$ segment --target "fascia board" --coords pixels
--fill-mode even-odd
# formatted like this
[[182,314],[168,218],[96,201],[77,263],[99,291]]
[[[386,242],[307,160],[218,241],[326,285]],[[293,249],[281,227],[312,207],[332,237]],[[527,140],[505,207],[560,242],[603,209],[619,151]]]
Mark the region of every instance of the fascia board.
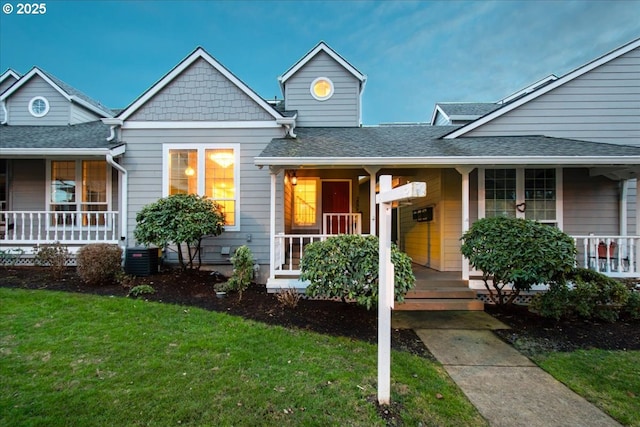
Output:
[[[169,121],[158,122],[150,121],[125,121],[122,125],[122,129],[239,129],[277,128],[281,127],[278,121]],[[279,122],[284,118],[278,118]]]
[[361,73],[354,67],[327,45],[323,42],[321,42],[281,76],[277,78],[281,85],[282,85],[293,75],[321,51],[323,51],[327,54],[360,81],[362,82],[366,81],[366,76]]
[[62,156],[104,156],[110,152],[110,148],[96,148],[92,149],[88,148],[81,148],[77,149],[73,148],[45,148],[47,149],[39,148],[3,148],[1,152],[1,157],[14,157],[18,156],[37,157]]
[[479,166],[492,165],[546,165],[569,166],[602,165],[640,165],[640,156],[613,156],[609,157],[595,156],[535,156],[519,157],[511,156],[493,157],[489,156],[475,157],[464,157],[404,157],[400,158],[386,157],[334,158],[322,157],[318,158],[310,157],[258,157],[254,159],[254,165],[259,166],[281,165],[286,166],[315,165],[320,166],[360,166],[364,165],[415,166],[473,165]]
[[478,119],[452,132],[444,137],[444,139],[453,139],[461,136],[517,108],[526,103],[539,97],[572,80],[585,74],[590,71],[639,47],[640,47],[640,39],[637,39],[617,49],[572,71],[560,78],[537,90]]
[[451,121],[451,120],[448,115],[444,112],[438,104],[437,103],[432,114],[431,120],[430,124],[433,126],[435,125],[435,121],[438,113],[442,115],[447,118],[447,120]]
[[1,83],[10,77],[12,77],[18,80],[20,79],[20,75],[16,72],[10,68],[9,68],[1,75],[0,76],[0,83]]
[[77,103],[90,110],[94,112],[104,118],[111,117],[106,111],[102,110],[95,106],[76,96],[71,96],[70,99],[73,102]]
[[281,118],[281,115],[271,106],[240,80],[205,51],[202,47],[198,47],[196,50],[183,60],[167,74],[157,82],[132,104],[117,116],[124,121],[178,76],[187,68],[198,59],[202,58],[228,79],[255,102],[261,106],[266,111],[275,118]]
[[0,101],[4,101],[6,99],[14,93],[36,75],[40,76],[42,78],[53,88],[69,101],[72,101],[72,97],[65,91],[56,84],[43,73],[35,66],[31,71],[21,78],[5,92],[0,97]]

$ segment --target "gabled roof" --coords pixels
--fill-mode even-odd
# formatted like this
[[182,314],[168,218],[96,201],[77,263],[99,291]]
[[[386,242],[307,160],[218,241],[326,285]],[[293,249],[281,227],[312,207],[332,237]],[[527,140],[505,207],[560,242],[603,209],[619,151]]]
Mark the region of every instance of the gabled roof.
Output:
[[539,97],[589,72],[594,69],[607,63],[639,47],[640,47],[640,37],[574,70],[555,80],[551,80],[546,84],[540,86],[536,89],[529,93],[513,100],[504,105],[500,108],[448,134],[443,138],[452,139],[462,136],[475,129],[517,108],[522,105]]
[[118,114],[118,118],[125,120],[133,114],[177,77],[192,64],[199,59],[203,59],[219,72],[272,116],[276,119],[283,118],[282,114],[249,87],[201,47],[197,47],[194,51],[185,58],[159,80],[148,89],[131,104]]
[[447,118],[450,122],[458,120],[467,120],[469,121],[474,120],[484,115],[501,107],[502,106],[495,103],[477,103],[470,102],[466,103],[446,102],[436,103],[430,124],[435,125],[435,121],[438,113]]
[[278,138],[273,140],[253,162],[259,166],[299,166],[304,165],[329,167],[351,165],[369,165],[417,167],[450,165],[454,167],[458,165],[578,165],[582,166],[613,165],[624,165],[633,169],[634,173],[640,164],[640,147],[634,147],[536,135],[526,136],[474,137],[454,139],[441,139],[442,135],[451,130],[451,126],[433,126],[417,125],[350,128],[296,128],[297,138]]
[[92,111],[102,117],[113,117],[113,112],[100,103],[41,69],[37,67],[33,67],[27,74],[22,77],[12,86],[0,96],[0,101],[4,101],[35,76],[39,76],[49,84],[53,88],[69,101],[74,102]]
[[318,54],[324,52],[337,62],[363,84],[366,80],[366,76],[359,71],[345,59],[327,45],[324,41],[320,41],[317,45],[306,54],[282,75],[277,78],[281,86],[291,77]]
[[121,143],[117,142],[110,142],[106,140],[110,133],[110,127],[99,121],[94,121],[75,125],[63,126],[0,126],[0,140],[2,140],[2,147],[0,153],[4,156],[18,155],[22,156],[29,155],[43,157],[49,155],[101,155],[108,152]]
[[6,80],[10,78],[12,78],[16,80],[16,81],[20,79],[20,74],[10,68],[8,68],[5,72],[0,75],[0,84],[4,82]]

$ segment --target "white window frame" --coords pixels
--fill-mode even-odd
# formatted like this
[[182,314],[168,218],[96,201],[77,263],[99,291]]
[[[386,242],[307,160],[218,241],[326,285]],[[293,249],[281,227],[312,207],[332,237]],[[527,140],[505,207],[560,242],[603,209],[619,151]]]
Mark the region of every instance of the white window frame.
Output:
[[[552,168],[544,167],[517,167],[517,168],[505,166],[506,167],[486,168],[478,168],[478,219],[485,218],[486,211],[485,196],[485,170],[490,169],[516,169],[516,204],[525,202],[525,169],[555,169],[556,211],[556,221],[551,221],[547,220],[538,222],[550,224],[556,224],[559,229],[563,231],[563,187],[562,183],[563,179],[563,167]],[[516,209],[516,218],[525,218],[526,213]]]
[[162,172],[162,197],[168,197],[169,193],[169,154],[170,150],[197,150],[197,194],[201,196],[205,195],[205,172],[204,168],[205,162],[205,151],[208,149],[231,149],[234,153],[234,185],[236,190],[235,203],[235,226],[224,225],[225,231],[240,231],[241,227],[240,220],[241,216],[240,203],[241,199],[240,194],[240,144],[218,144],[212,143],[208,144],[178,143],[165,143],[163,147]]
[[[87,203],[82,203],[82,161],[89,161],[104,160],[106,164],[106,200],[105,204],[107,205],[106,211],[112,211],[112,201],[113,197],[112,190],[112,166],[108,164],[105,159],[99,158],[58,158],[54,159],[47,159],[46,164],[46,181],[45,202],[46,212],[54,212],[51,207],[57,204],[51,201],[51,161],[75,161],[76,192],[75,211],[59,211],[63,214],[75,213],[73,214],[91,213],[91,211],[82,211],[82,205]],[[112,226],[110,216],[107,216],[105,225],[76,225],[75,228],[82,230],[109,230]],[[46,230],[54,229],[58,227],[47,221],[46,226]]]
[[[332,80],[327,77],[319,77],[315,79],[311,82],[310,88],[310,92],[313,98],[319,101],[325,101],[329,99],[333,96],[335,90],[335,86]],[[329,94],[323,97],[319,96],[315,93],[314,88],[317,82],[321,81],[323,80],[328,82],[330,86],[330,90]]]
[[296,213],[295,208],[295,192],[296,186],[293,186],[292,193],[292,201],[291,224],[292,229],[298,230],[315,229],[319,229],[321,226],[322,211],[321,206],[321,182],[320,178],[316,177],[308,177],[297,177],[298,181],[302,179],[307,180],[312,180],[315,182],[316,190],[316,216],[314,224],[305,225],[297,224],[295,217]]
[[[37,118],[45,117],[44,116],[48,113],[50,109],[50,105],[48,101],[45,97],[41,96],[35,96],[29,101],[28,108],[31,115]],[[34,103],[39,100],[43,101],[45,105],[45,109],[43,112],[39,113],[35,112],[33,108],[34,104]]]

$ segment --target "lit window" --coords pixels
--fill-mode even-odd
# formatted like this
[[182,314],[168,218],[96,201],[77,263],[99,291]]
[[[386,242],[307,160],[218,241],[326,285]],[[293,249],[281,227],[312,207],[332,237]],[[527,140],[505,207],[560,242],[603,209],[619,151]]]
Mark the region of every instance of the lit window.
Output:
[[315,179],[305,178],[297,178],[297,184],[294,188],[294,224],[298,226],[312,226],[316,225],[317,209],[317,184]]
[[46,98],[38,96],[31,99],[29,103],[29,112],[35,117],[43,117],[48,113],[49,109],[49,104]]
[[320,77],[313,81],[310,88],[311,94],[315,99],[322,101],[329,99],[334,93],[334,88],[333,84],[330,79],[324,77]]
[[225,216],[225,226],[228,231],[233,231],[238,225],[238,207],[237,192],[238,166],[237,157],[239,153],[238,147],[232,148],[226,146],[218,148],[216,147],[192,144],[169,144],[164,147],[164,169],[169,173],[165,175],[164,196],[176,194],[197,194],[211,199],[219,205]]

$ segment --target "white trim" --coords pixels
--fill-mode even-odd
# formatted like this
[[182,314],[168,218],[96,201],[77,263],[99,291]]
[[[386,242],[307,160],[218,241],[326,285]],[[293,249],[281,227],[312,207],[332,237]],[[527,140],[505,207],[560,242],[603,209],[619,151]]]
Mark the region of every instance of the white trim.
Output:
[[278,128],[282,126],[275,121],[156,121],[129,121],[122,124],[122,129],[234,129],[238,128],[242,129],[269,128]]
[[321,196],[322,186],[322,180],[316,176],[301,176],[297,177],[298,183],[302,180],[313,180],[316,188],[316,215],[314,224],[305,225],[296,223],[296,192],[297,186],[290,184],[292,187],[292,210],[290,226],[292,230],[322,229],[322,200]]
[[0,83],[4,82],[6,80],[10,77],[13,77],[16,81],[16,82],[20,79],[20,75],[16,72],[10,68],[9,68],[1,75],[0,76]]
[[451,119],[450,118],[442,109],[438,104],[436,104],[433,112],[432,115],[430,123],[433,126],[435,126],[435,123],[437,115],[440,114],[446,118],[449,123],[451,123]]
[[[39,118],[43,117],[48,113],[50,109],[50,105],[48,101],[45,97],[41,96],[35,96],[29,101],[28,106],[28,110],[30,114],[34,117]],[[43,101],[45,106],[44,111],[39,113],[34,111],[34,103],[37,101]]]
[[321,51],[325,52],[327,54],[361,82],[366,82],[366,76],[361,73],[354,67],[332,49],[323,41],[321,41],[309,52],[305,55],[295,64],[281,76],[278,77],[278,81],[282,85],[293,75]]
[[526,165],[532,168],[536,165],[584,166],[595,165],[637,165],[640,161],[640,156],[613,156],[609,157],[603,156],[531,156],[527,157],[521,156],[516,157],[502,156],[476,156],[454,157],[354,157],[342,158],[320,157],[256,157],[253,162],[257,166],[269,166],[273,165],[284,166],[298,166],[302,165],[317,166],[348,166],[379,165],[404,166],[441,166],[445,165],[454,167],[458,165],[503,165],[507,166]]
[[3,157],[30,156],[42,157],[53,156],[100,156],[104,157],[110,150],[107,148],[97,148],[93,149],[83,148],[78,149],[72,148],[2,148],[1,150]]
[[[325,76],[314,79],[310,85],[309,90],[313,98],[319,101],[325,101],[329,99],[333,96],[335,88],[333,83],[331,79]],[[324,96],[320,96],[315,93],[315,85],[321,81],[325,81],[329,84],[330,88],[329,94]]]
[[640,39],[637,39],[607,54],[580,67],[543,87],[538,89],[487,115],[452,132],[444,137],[446,139],[453,139],[462,136],[479,127],[517,108],[522,105],[543,95],[572,80],[585,74],[590,71],[635,49],[640,47]]
[[502,104],[506,103],[523,95],[533,91],[543,84],[548,82],[557,80],[559,78],[553,74],[548,76],[506,97],[496,102],[496,104]]
[[163,77],[122,112],[117,116],[123,120],[128,118],[143,105],[152,98],[178,76],[187,68],[196,61],[201,58],[207,62],[214,68],[267,112],[275,119],[283,117],[269,103],[260,97],[252,90],[216,60],[200,46],[196,50],[184,59],[167,74]]
[[197,150],[198,168],[198,172],[197,193],[202,196],[206,194],[204,166],[205,164],[205,150],[210,149],[233,149],[235,158],[233,167],[234,169],[235,199],[235,226],[224,225],[225,231],[240,231],[241,194],[240,169],[240,163],[241,157],[240,144],[234,143],[225,144],[217,143],[164,143],[162,146],[162,198],[169,196],[169,183],[168,162],[170,150]]
[[94,112],[102,117],[109,117],[110,115],[106,112],[87,102],[69,94],[52,81],[46,74],[36,67],[34,67],[31,71],[21,78],[0,96],[0,101],[3,101],[25,84],[33,77],[37,75],[47,82],[50,86],[66,99],[71,102],[75,102]]

